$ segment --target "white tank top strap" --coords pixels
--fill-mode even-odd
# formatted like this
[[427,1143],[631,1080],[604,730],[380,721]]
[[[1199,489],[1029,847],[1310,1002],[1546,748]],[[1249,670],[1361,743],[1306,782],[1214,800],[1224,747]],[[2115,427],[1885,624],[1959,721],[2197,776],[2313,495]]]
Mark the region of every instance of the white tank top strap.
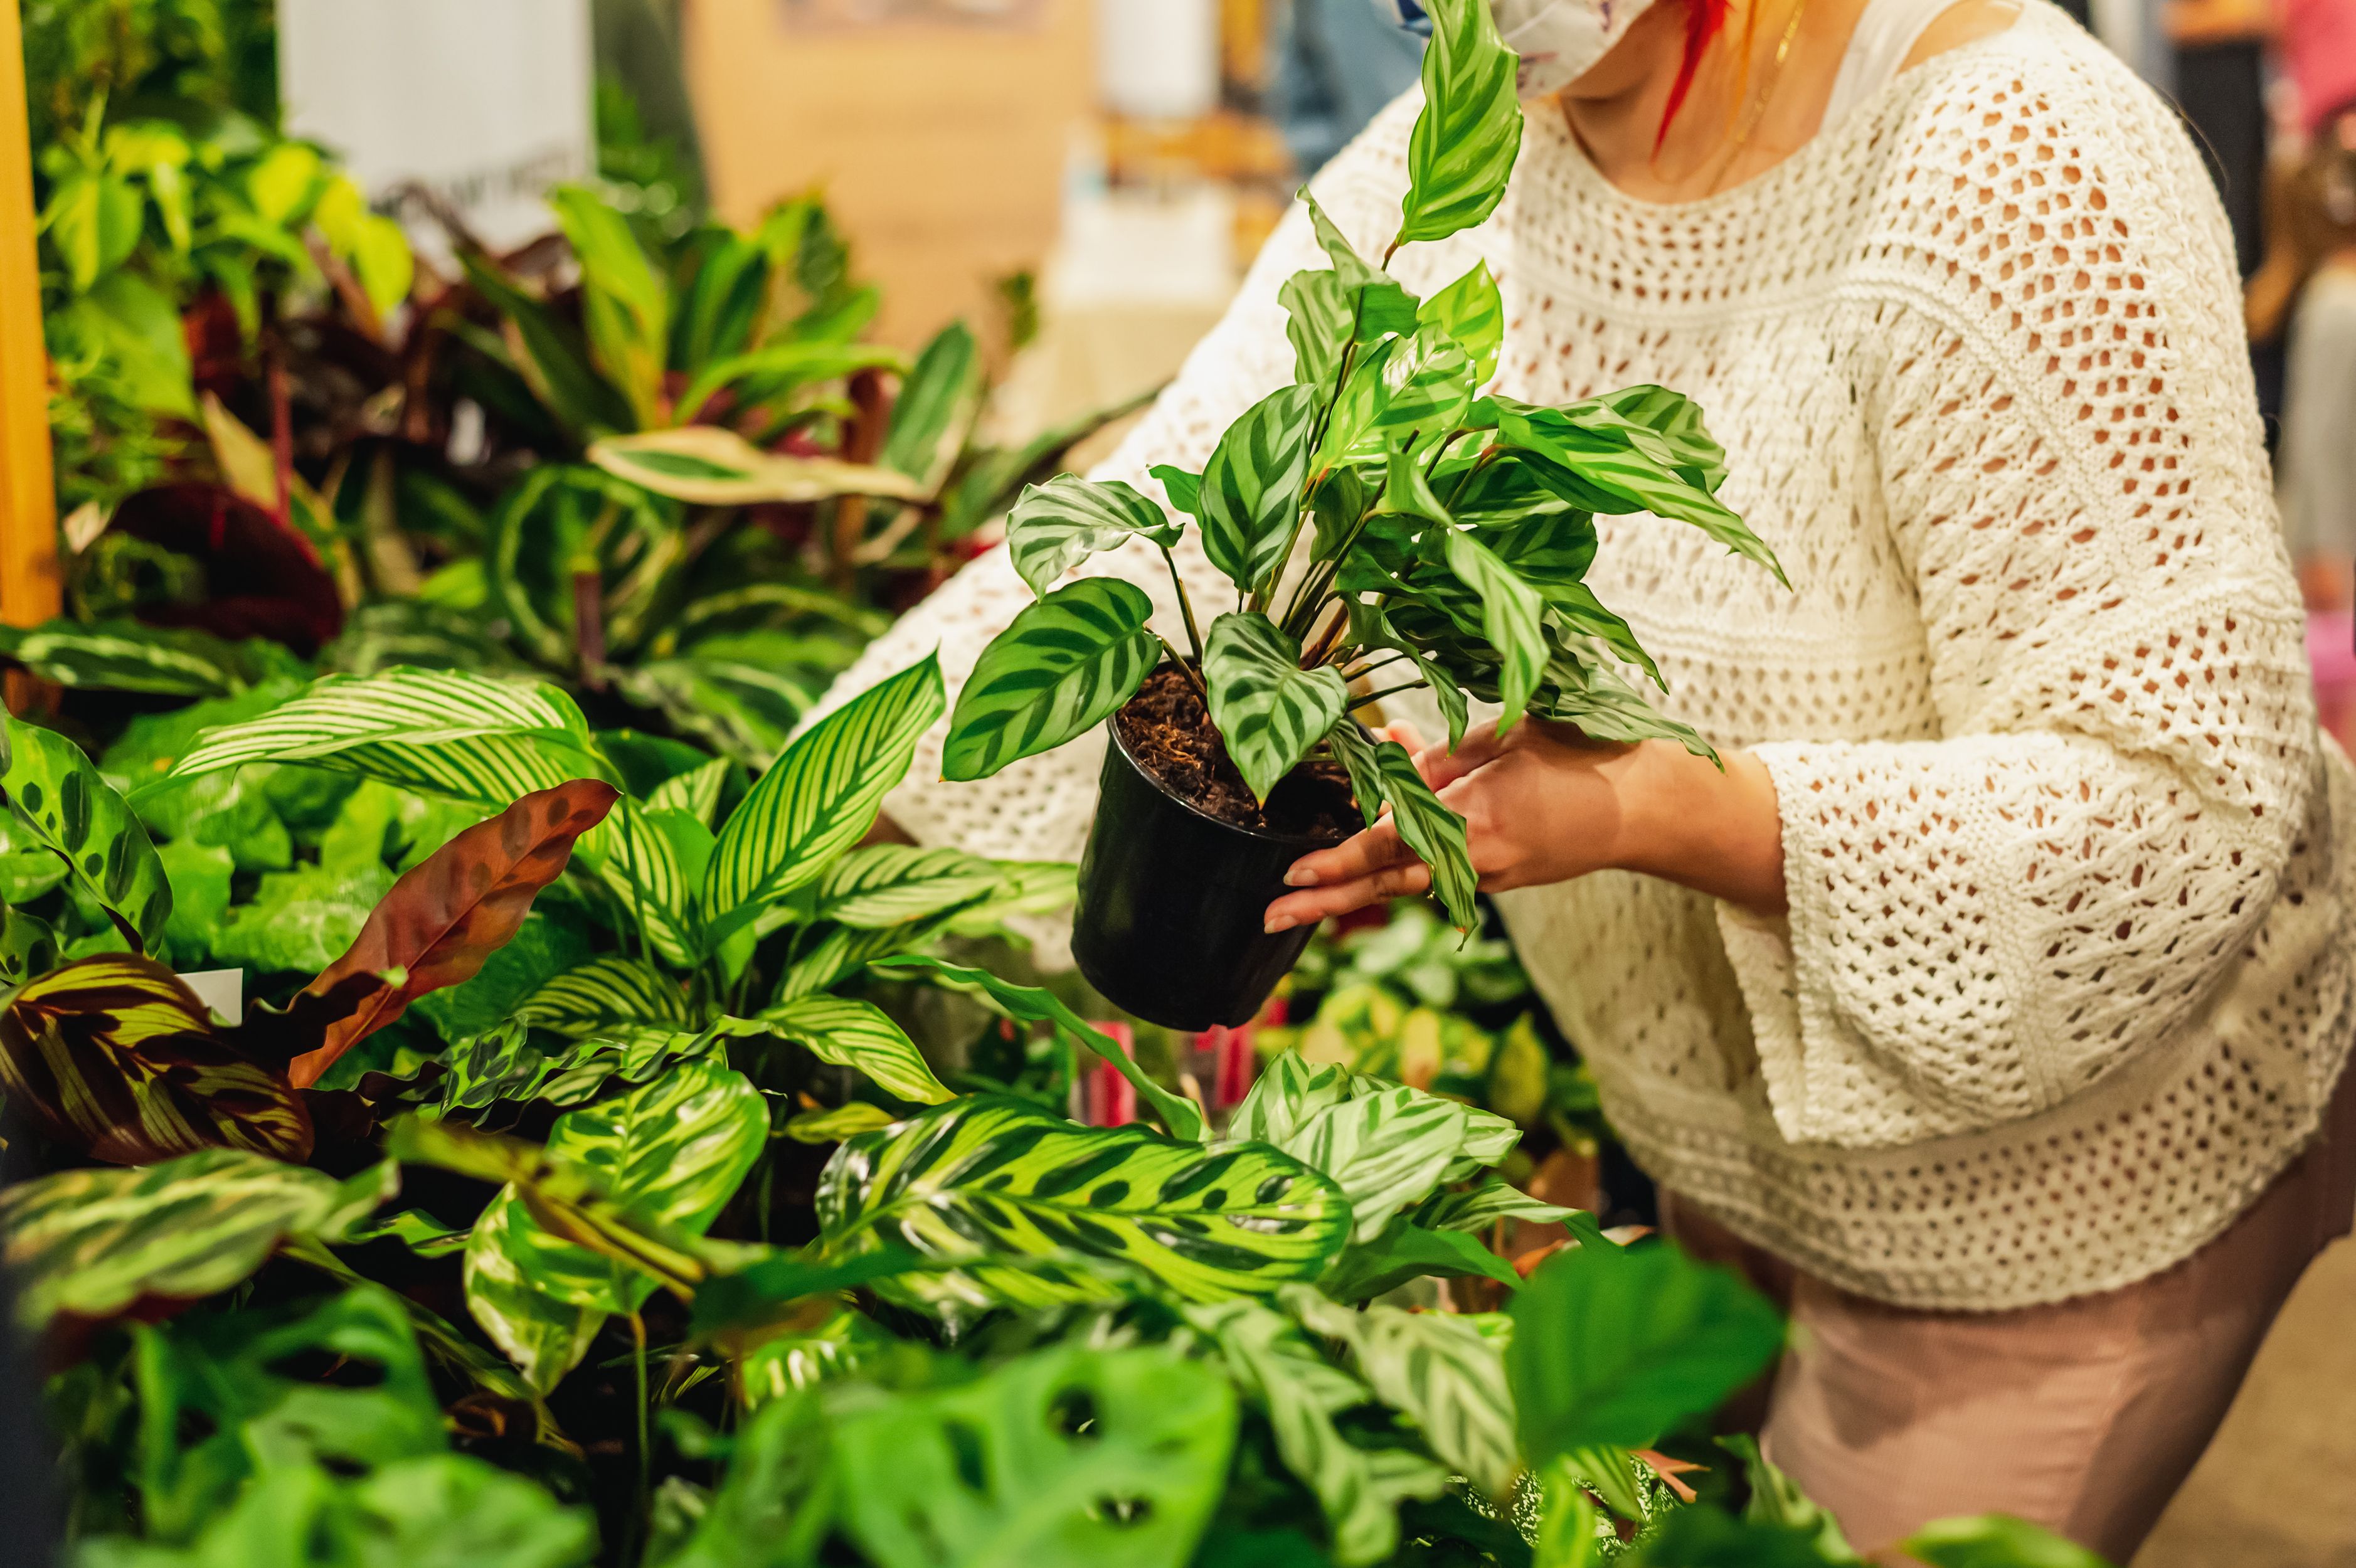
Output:
[[1847,114],[1890,82],[1929,25],[1958,0],[1869,0],[1855,27],[1819,126],[1819,134],[1834,129]]

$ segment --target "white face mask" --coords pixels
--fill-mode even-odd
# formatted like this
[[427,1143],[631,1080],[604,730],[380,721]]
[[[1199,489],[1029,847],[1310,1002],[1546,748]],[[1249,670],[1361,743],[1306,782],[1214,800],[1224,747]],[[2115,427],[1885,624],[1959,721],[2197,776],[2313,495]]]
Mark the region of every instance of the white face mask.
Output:
[[[1653,0],[1489,0],[1502,39],[1520,56],[1517,90],[1524,98],[1542,96],[1558,91],[1591,68],[1624,34]],[[1428,36],[1431,24],[1420,0],[1372,0],[1378,13],[1412,31]]]

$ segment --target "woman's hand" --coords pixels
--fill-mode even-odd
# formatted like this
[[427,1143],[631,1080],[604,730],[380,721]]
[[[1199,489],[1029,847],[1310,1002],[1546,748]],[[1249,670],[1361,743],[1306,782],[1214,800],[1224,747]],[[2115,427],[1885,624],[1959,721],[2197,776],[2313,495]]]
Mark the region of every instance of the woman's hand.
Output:
[[[1665,740],[1629,745],[1592,741],[1569,726],[1525,719],[1500,739],[1493,723],[1474,729],[1452,755],[1440,746],[1424,748],[1404,725],[1387,732],[1416,753],[1418,769],[1445,804],[1467,818],[1469,850],[1482,890],[1491,891],[1565,880],[1600,869],[1619,869],[1659,876],[1763,912],[1781,912],[1785,905],[1780,826],[1773,784],[1763,764],[1745,752],[1723,752],[1724,772]],[[1305,890],[1280,897],[1267,909],[1266,930],[1275,933],[1430,888],[1430,873],[1387,820],[1334,848],[1302,857],[1287,874],[1288,884]]]

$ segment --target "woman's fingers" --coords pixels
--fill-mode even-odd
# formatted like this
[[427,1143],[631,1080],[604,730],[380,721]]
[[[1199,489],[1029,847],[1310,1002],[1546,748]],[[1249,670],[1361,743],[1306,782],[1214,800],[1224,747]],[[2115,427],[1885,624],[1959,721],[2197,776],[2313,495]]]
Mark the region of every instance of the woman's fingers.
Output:
[[1415,763],[1427,785],[1437,792],[1494,761],[1510,741],[1501,741],[1493,723],[1485,723],[1467,732],[1462,741],[1452,752],[1438,743],[1416,752]]
[[1402,720],[1387,725],[1379,732],[1380,738],[1397,741],[1413,757],[1426,750],[1426,744],[1417,728],[1409,721]]
[[1298,888],[1329,886],[1360,878],[1413,858],[1388,818],[1373,827],[1363,830],[1333,848],[1312,852],[1298,859],[1286,874],[1286,885]]
[[1363,876],[1282,897],[1269,906],[1264,923],[1266,932],[1275,933],[1401,897],[1427,891],[1430,881],[1429,870],[1420,861],[1410,859]]

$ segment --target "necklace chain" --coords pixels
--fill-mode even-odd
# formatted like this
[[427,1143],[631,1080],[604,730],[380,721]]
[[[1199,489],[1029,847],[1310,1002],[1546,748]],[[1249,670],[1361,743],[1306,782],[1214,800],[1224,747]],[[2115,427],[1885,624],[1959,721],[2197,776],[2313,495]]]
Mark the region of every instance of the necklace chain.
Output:
[[1781,37],[1769,67],[1746,109],[1743,118],[1730,145],[1728,162],[1740,154],[1756,130],[1773,95],[1807,7],[1807,0],[1798,0]]

